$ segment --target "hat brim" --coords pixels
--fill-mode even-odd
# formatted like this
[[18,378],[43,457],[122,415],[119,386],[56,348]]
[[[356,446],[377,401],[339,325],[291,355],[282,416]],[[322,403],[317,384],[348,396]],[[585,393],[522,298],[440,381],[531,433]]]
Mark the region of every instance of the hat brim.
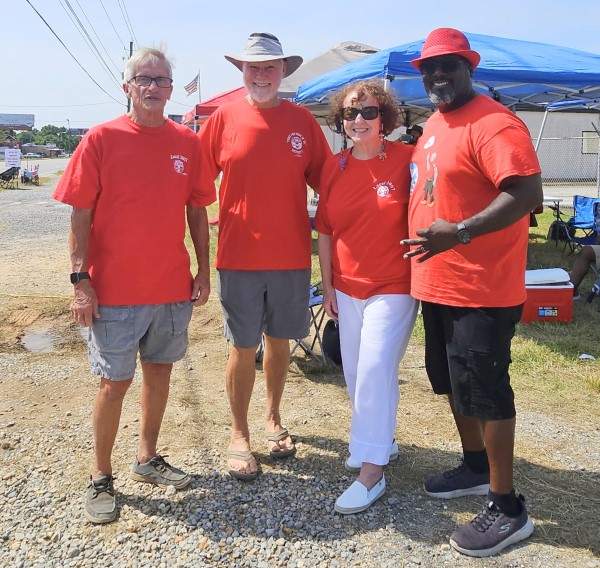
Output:
[[470,64],[473,71],[478,65],[481,58],[479,53],[473,50],[463,50],[441,49],[439,50],[432,50],[424,56],[411,60],[410,62],[416,69],[420,69],[422,62],[428,59],[445,55],[456,55],[465,58]]
[[227,55],[223,56],[241,71],[243,67],[243,62],[261,62],[265,61],[278,60],[283,59],[286,63],[286,71],[283,78],[287,77],[293,73],[300,67],[303,62],[303,57],[294,55],[292,56],[275,56],[266,54],[268,55],[243,56]]

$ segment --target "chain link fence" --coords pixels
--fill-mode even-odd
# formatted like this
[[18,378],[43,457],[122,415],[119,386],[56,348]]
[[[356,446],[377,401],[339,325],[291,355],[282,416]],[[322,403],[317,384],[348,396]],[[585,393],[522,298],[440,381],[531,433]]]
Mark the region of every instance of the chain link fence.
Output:
[[600,160],[599,142],[598,135],[594,132],[584,136],[541,138],[538,149],[538,156],[542,169],[542,174],[544,185],[551,186],[563,186],[567,187],[579,186],[597,190],[599,186]]

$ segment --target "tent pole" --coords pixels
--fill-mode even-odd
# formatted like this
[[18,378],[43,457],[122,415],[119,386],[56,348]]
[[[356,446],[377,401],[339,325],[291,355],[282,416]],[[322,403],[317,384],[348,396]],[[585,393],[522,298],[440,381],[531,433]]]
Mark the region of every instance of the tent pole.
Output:
[[548,115],[549,110],[548,107],[546,107],[539,133],[535,144],[535,151],[537,155],[545,125]]
[[[597,163],[597,169],[596,174],[597,182],[596,180],[597,188],[597,197],[600,197],[600,129],[591,121],[592,126],[596,133],[598,137]],[[600,126],[600,119],[599,124]]]
[[[599,197],[600,199],[600,131],[594,124],[592,120],[592,125],[596,131],[598,138],[597,161],[597,170],[596,174],[597,178],[597,197]],[[599,121],[599,126],[600,124],[600,119]]]

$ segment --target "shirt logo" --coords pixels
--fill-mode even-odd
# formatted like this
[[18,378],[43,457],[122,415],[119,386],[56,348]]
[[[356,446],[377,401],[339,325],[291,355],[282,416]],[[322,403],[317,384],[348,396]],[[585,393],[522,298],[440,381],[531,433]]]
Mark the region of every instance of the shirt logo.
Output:
[[375,184],[373,187],[375,190],[378,197],[383,198],[389,198],[391,191],[395,191],[395,187],[391,181],[385,181]]
[[298,157],[302,156],[304,147],[306,144],[305,138],[300,133],[296,132],[292,132],[287,136],[287,141],[291,148],[292,153]]
[[188,159],[187,157],[182,155],[177,154],[175,155],[170,155],[170,159],[172,160],[174,170],[177,174],[186,176],[188,174],[185,170],[187,165]]

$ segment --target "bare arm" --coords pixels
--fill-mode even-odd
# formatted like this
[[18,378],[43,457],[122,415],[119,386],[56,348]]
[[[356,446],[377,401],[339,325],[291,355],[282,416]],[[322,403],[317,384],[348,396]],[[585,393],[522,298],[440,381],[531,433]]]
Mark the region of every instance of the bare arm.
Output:
[[207,302],[210,292],[210,275],[209,252],[209,234],[207,214],[205,207],[199,207],[187,206],[187,220],[196,256],[198,268],[198,272],[194,280],[191,299],[197,305],[202,305]]
[[[88,270],[88,247],[93,213],[92,209],[82,209],[73,207],[71,218],[71,223],[69,235],[69,249],[72,272],[84,272]],[[93,317],[99,317],[97,296],[90,280],[83,280],[74,285],[74,298],[71,305],[71,311],[76,322],[85,326],[91,325]]]
[[[500,186],[500,194],[482,211],[467,219],[463,220],[473,238],[492,232],[500,230],[513,224],[541,204],[543,197],[541,178],[540,173],[529,176],[514,176],[503,180]],[[437,219],[430,227],[416,230],[419,238],[402,240],[402,244],[418,247],[405,254],[405,258],[421,255],[416,261],[422,262],[439,253],[454,247],[459,244],[457,233],[457,223],[452,223],[442,219]]]
[[318,242],[318,250],[324,296],[323,306],[327,314],[334,319],[338,319],[338,310],[335,292],[332,281],[332,268],[331,237],[327,234],[319,233]]

